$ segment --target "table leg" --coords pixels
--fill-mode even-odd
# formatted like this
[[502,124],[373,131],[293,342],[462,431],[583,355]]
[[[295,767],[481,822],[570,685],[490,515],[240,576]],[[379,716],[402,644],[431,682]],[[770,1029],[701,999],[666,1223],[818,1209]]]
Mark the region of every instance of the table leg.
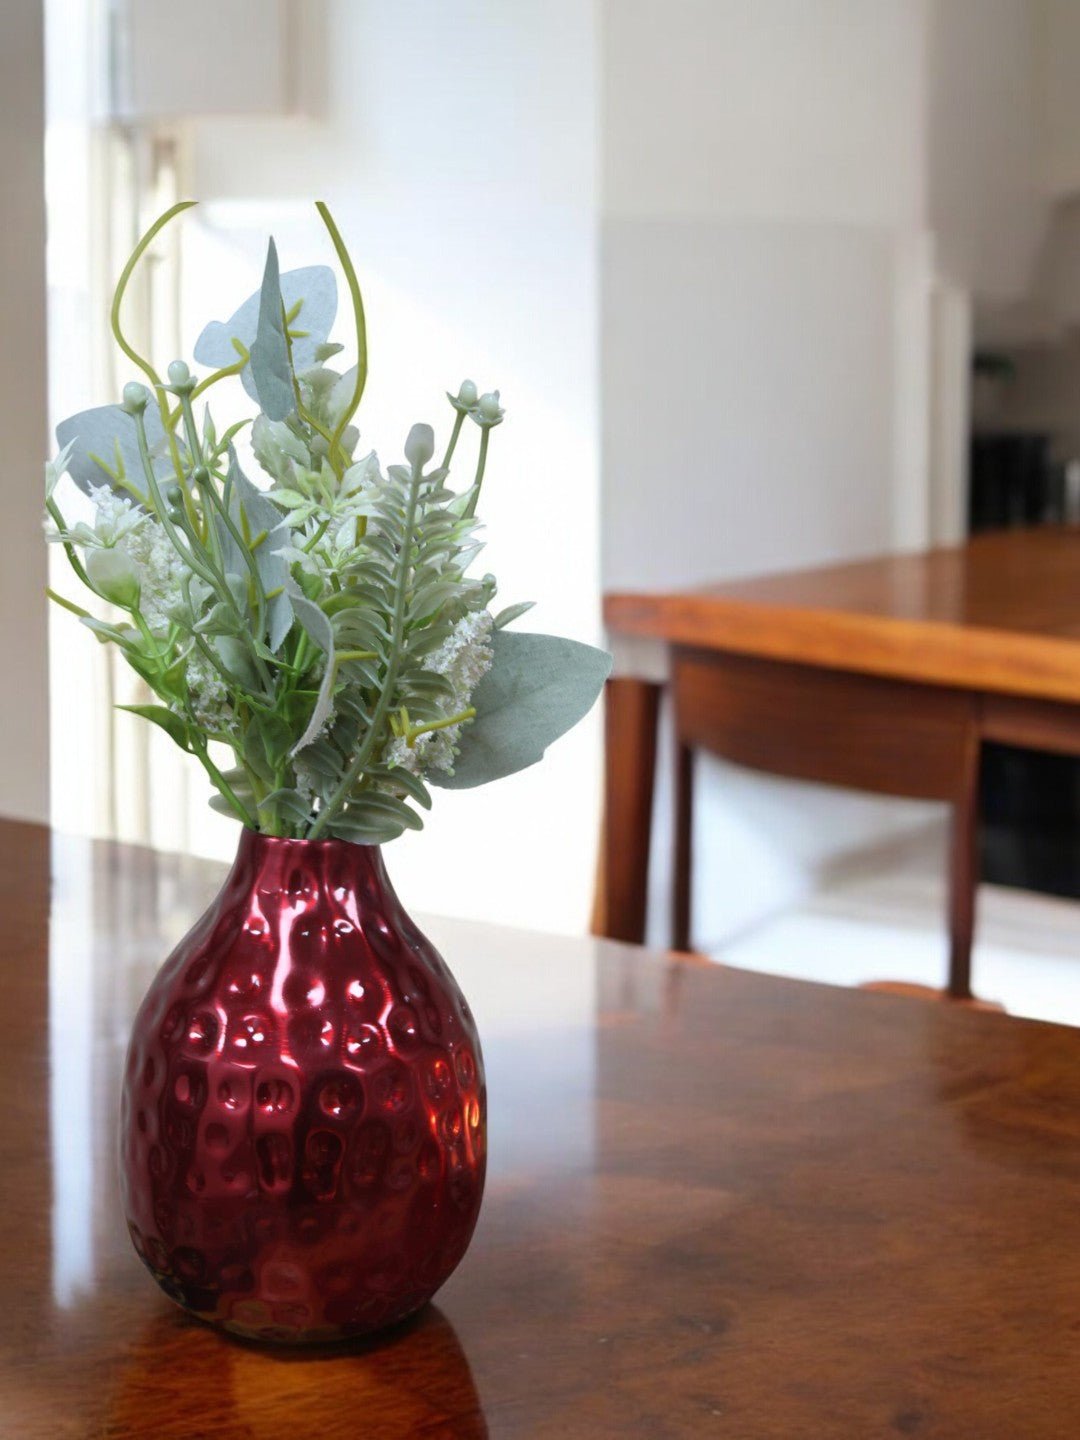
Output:
[[656,683],[620,676],[607,682],[605,689],[605,789],[598,873],[592,920],[592,934],[642,944],[645,934],[648,868],[656,755],[656,735],[661,687]]
[[676,742],[675,753],[674,860],[672,902],[672,949],[687,952],[690,948],[691,910],[692,842],[693,784],[694,754],[692,748],[681,742]]
[[948,995],[955,999],[971,999],[971,955],[974,932],[976,886],[978,882],[978,807],[980,742],[973,727],[967,742],[963,764],[962,787],[952,807],[949,864],[948,895],[949,946]]

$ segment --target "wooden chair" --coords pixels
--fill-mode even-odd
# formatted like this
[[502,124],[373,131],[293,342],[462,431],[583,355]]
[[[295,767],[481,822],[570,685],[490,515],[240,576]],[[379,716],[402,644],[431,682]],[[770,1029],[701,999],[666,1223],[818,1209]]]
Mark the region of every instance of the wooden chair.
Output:
[[690,949],[694,753],[701,748],[743,766],[776,774],[879,793],[944,801],[952,806],[948,899],[949,957],[948,995],[959,1000],[970,997],[970,960],[974,926],[979,738],[973,697],[963,692],[882,681],[879,690],[864,676],[856,684],[843,672],[808,665],[794,688],[788,666],[781,686],[773,662],[710,650],[675,648],[671,679],[676,753],[674,871],[672,942],[675,949]]

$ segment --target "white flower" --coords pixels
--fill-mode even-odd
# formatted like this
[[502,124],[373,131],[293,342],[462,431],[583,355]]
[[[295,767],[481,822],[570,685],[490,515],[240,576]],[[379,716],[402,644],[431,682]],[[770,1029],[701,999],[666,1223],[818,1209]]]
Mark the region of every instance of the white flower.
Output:
[[126,536],[130,535],[149,520],[148,512],[136,506],[130,498],[117,492],[108,486],[98,486],[92,493],[96,514],[93,530],[98,545],[109,547],[114,546]]
[[173,616],[186,610],[181,581],[190,571],[160,524],[146,515],[147,522],[125,532],[117,542],[140,568],[142,579],[142,612],[151,629],[167,627]]
[[194,651],[186,664],[186,677],[190,710],[195,721],[204,732],[209,734],[227,732],[231,730],[235,718],[230,707],[228,693],[218,673],[199,651]]
[[[425,668],[445,677],[453,688],[453,697],[444,702],[446,719],[467,709],[476,686],[490,668],[493,658],[490,642],[493,626],[492,615],[486,610],[467,613],[454,627],[450,635],[428,658]],[[455,724],[417,736],[411,745],[405,737],[397,737],[387,745],[384,754],[384,763],[391,767],[401,767],[416,775],[432,768],[452,772],[461,725]]]
[[429,657],[426,668],[446,677],[455,691],[455,699],[461,701],[451,713],[466,708],[473,691],[492,663],[493,653],[490,644],[493,620],[488,610],[467,613],[455,626],[450,635]]

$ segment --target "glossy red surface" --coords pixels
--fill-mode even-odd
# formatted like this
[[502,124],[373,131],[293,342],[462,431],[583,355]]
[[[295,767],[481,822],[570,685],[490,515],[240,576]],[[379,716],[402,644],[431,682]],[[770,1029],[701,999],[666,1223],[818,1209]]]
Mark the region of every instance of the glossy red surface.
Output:
[[219,896],[159,971],[136,1017],[126,1064],[122,1106],[121,1189],[134,1247],[166,1292],[194,1314],[248,1337],[283,1342],[329,1341],[390,1325],[422,1306],[462,1260],[477,1220],[484,1182],[486,1098],[480,1046],[471,1014],[446,964],[401,908],[376,849],[335,841],[288,841],[244,831],[235,863]]

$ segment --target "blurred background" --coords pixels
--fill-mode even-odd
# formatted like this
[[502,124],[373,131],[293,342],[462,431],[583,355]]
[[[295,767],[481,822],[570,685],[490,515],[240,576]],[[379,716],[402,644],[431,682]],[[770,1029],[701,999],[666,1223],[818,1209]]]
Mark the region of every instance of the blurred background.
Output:
[[[446,423],[445,392],[466,376],[502,391],[509,418],[497,435],[484,504],[502,603],[536,598],[535,627],[597,641],[602,590],[672,587],[955,542],[982,528],[1076,521],[1080,510],[1080,8],[1070,0],[417,0],[185,0],[9,0],[0,14],[0,153],[8,216],[0,242],[7,333],[0,358],[7,464],[0,598],[14,656],[4,699],[3,809],[60,827],[226,857],[236,834],[205,807],[205,788],[157,734],[109,708],[132,683],[64,613],[45,617],[37,476],[52,422],[115,396],[128,375],[106,341],[107,302],[119,267],[147,222],[179,197],[201,202],[157,246],[132,298],[131,325],[165,364],[257,286],[269,231],[289,268],[331,259],[311,201],[328,200],[355,257],[368,307],[373,372],[360,418],[365,438],[392,461],[414,419]],[[943,809],[776,780],[708,762],[698,814],[696,937],[725,959],[852,981],[882,972],[940,981]],[[441,795],[426,834],[394,844],[392,871],[410,906],[571,932],[585,928],[595,867],[601,729],[596,715],[535,770],[476,793]],[[984,987],[1004,994],[1022,963],[1027,1010],[1061,1001],[1064,962],[1080,941],[1072,897],[1080,890],[1080,786],[1075,763],[1007,753],[986,760],[984,876],[1002,887],[980,911]],[[661,776],[653,914],[665,915],[667,786]],[[617,664],[647,673],[660,657],[622,642]]]

